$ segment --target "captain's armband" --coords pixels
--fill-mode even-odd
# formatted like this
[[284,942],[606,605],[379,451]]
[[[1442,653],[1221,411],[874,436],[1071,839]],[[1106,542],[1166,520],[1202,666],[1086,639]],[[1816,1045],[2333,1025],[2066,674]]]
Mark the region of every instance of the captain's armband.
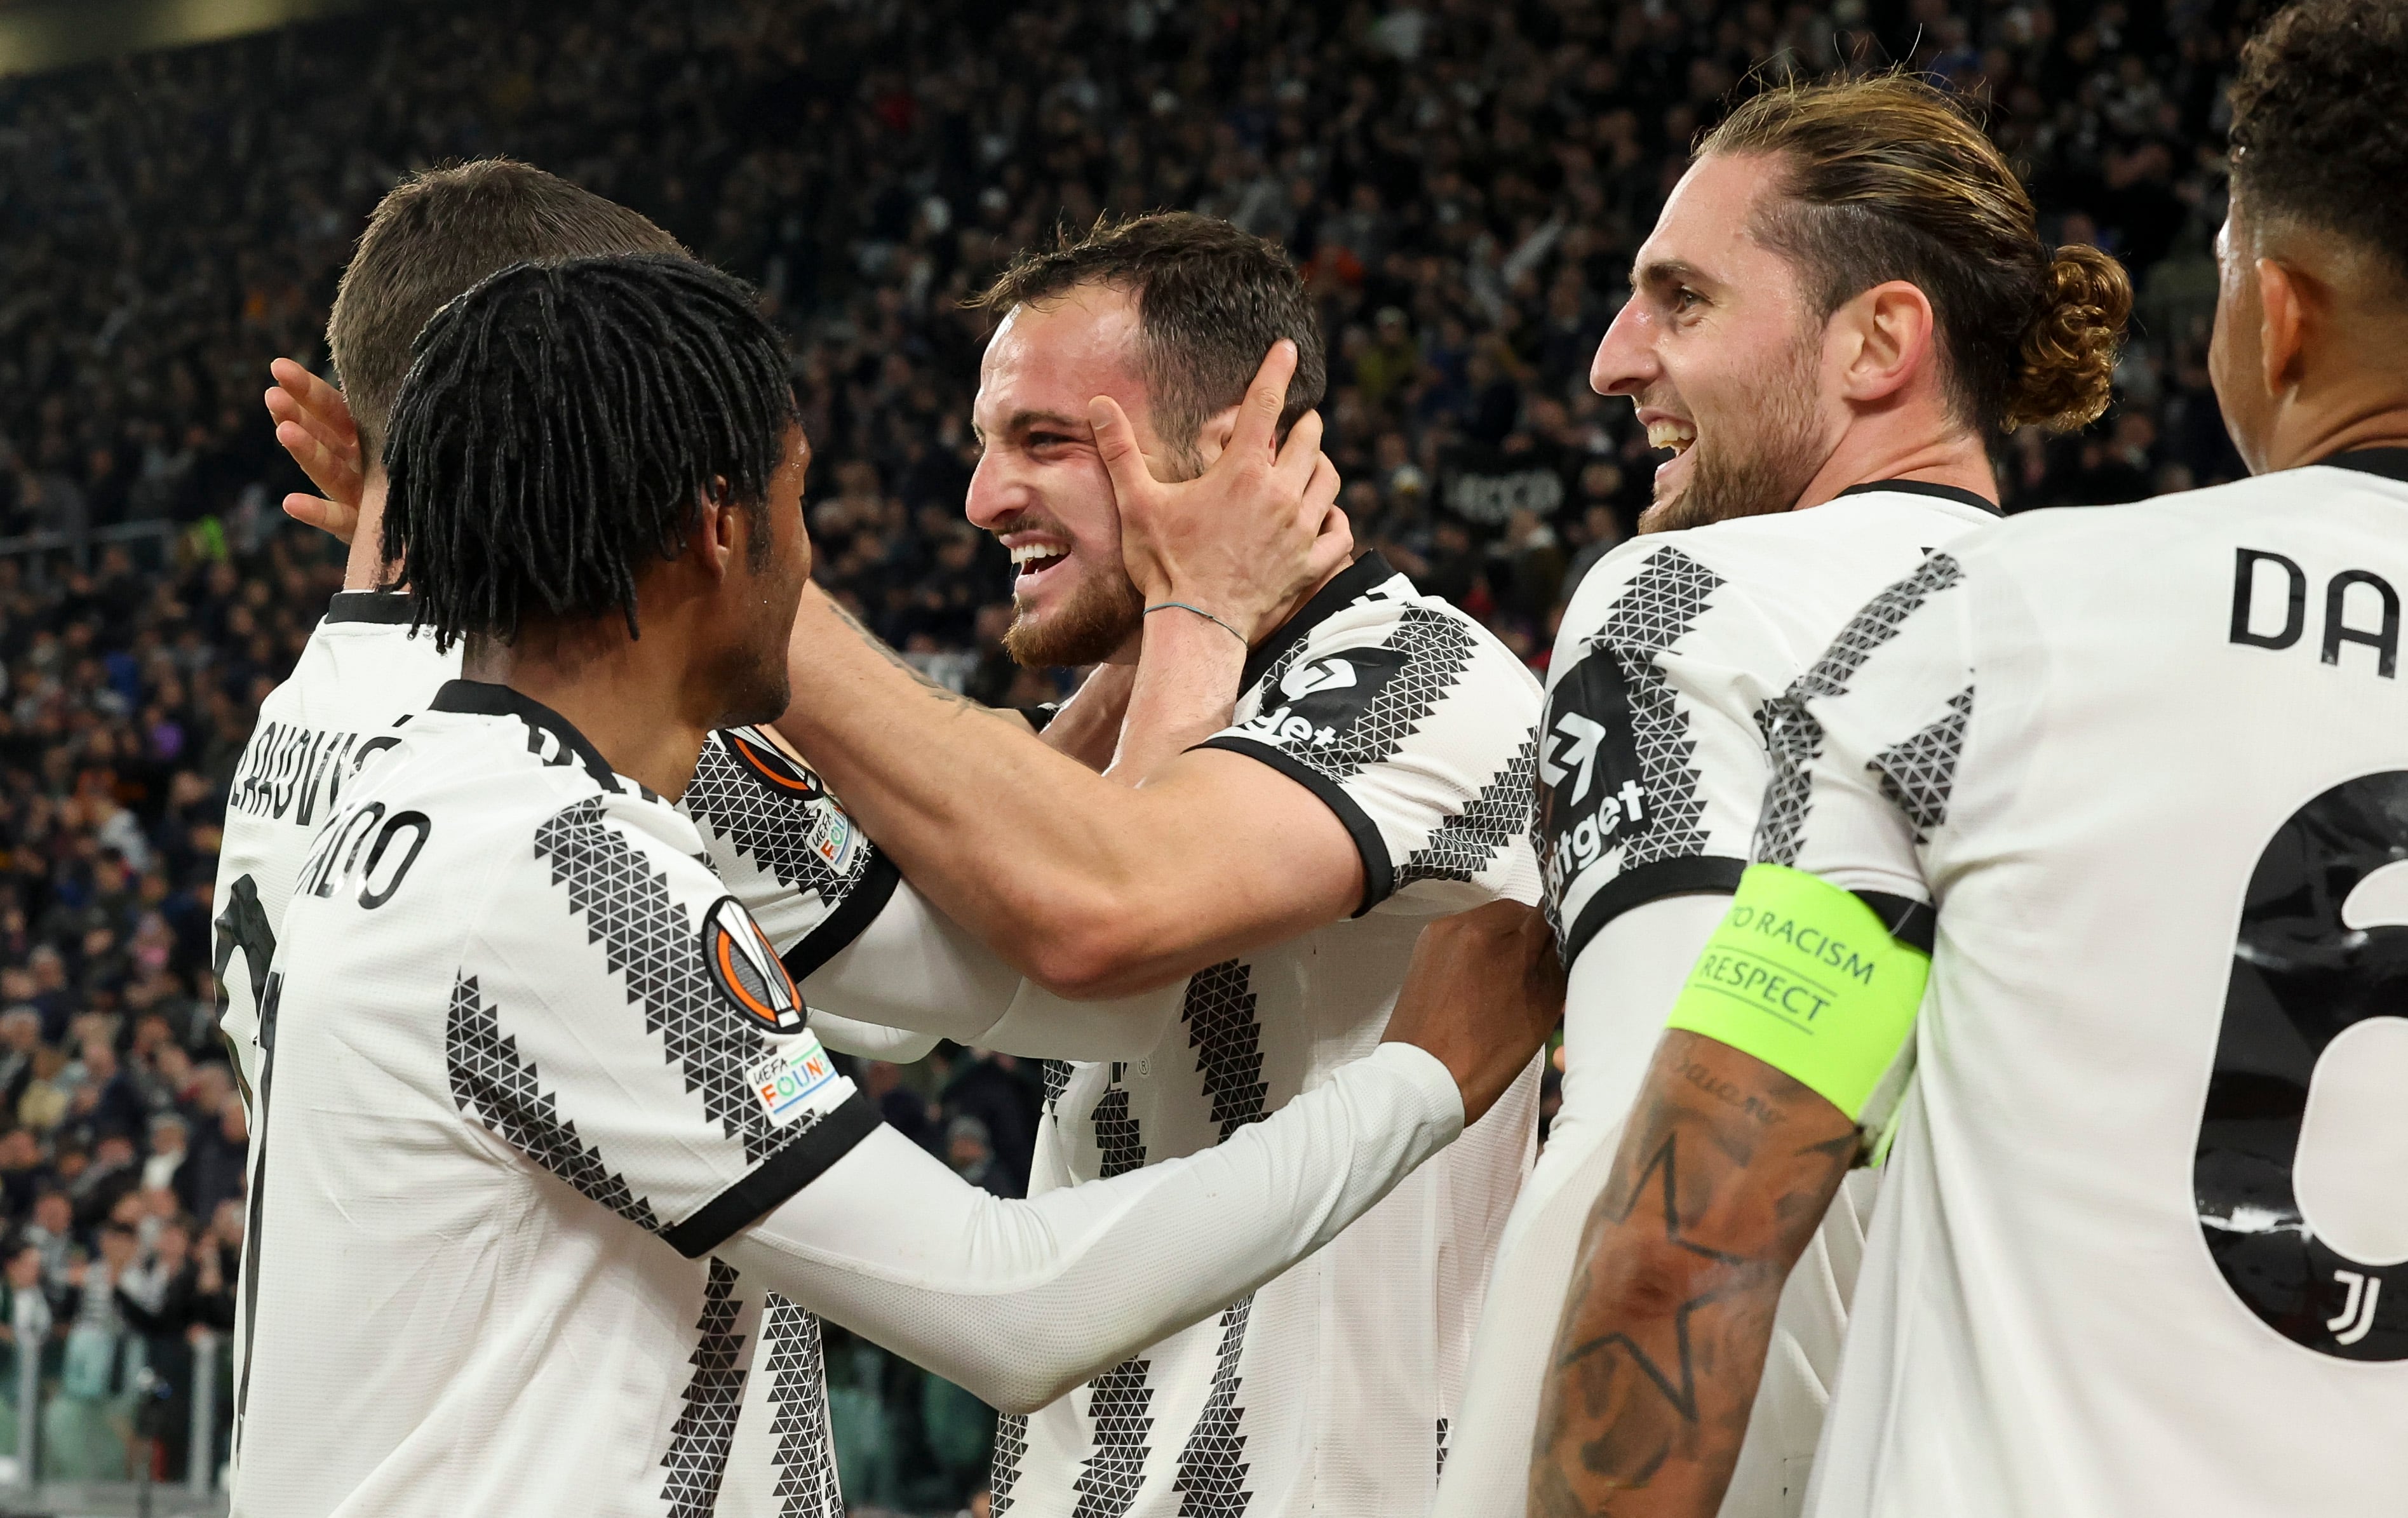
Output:
[[1759,864],[1746,869],[1728,912],[1709,941],[1668,1018],[1668,1026],[1707,1036],[1769,1064],[1815,1091],[1855,1121],[1866,1121],[1867,1109],[1901,1064],[1931,966],[1928,949],[1901,941],[1865,898],[1808,873],[1782,866]]

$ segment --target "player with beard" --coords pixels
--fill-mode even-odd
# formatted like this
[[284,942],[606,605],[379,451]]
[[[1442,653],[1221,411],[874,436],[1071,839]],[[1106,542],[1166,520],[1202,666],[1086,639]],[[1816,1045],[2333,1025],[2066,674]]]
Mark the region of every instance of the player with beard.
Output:
[[2249,480],[2106,510],[2037,511],[1948,544],[1867,604],[1778,705],[1769,723],[1774,758],[1745,881],[1670,1012],[1586,1244],[1553,1371],[1532,1502],[1548,1513],[1710,1514],[1731,1466],[1783,1277],[1822,1205],[1866,1146],[1887,1142],[1886,1175],[1806,1512],[1841,1518],[2393,1513],[2408,1482],[2408,1229],[2402,1229],[2401,990],[2408,965],[2408,698],[2398,677],[2399,593],[2408,568],[2408,10],[2392,0],[2300,0],[2241,50],[2230,93],[2230,197],[2208,369]]
[[[1208,1153],[1022,1202],[991,1197],[892,1131],[826,1059],[764,933],[707,866],[694,823],[664,798],[686,790],[708,737],[785,707],[791,624],[810,561],[799,507],[808,457],[781,343],[745,286],[686,259],[651,255],[511,267],[449,305],[427,324],[392,417],[384,547],[438,646],[465,639],[463,668],[350,785],[304,861],[262,1002],[258,1099],[273,1160],[261,1173],[254,1350],[238,1396],[248,1433],[233,1506],[240,1512],[841,1513],[816,1330],[794,1331],[816,1309],[1009,1409],[1041,1403],[1118,1356],[1239,1296],[1324,1244],[1519,1081],[1555,1017],[1559,984],[1537,914],[1505,903],[1430,930],[1387,1039],[1264,1123]],[[1310,535],[1268,544],[1275,559],[1303,558]],[[1239,450],[1268,441],[1268,419],[1235,435]]]
[[[985,297],[1001,319],[984,354],[973,419],[984,448],[967,507],[1018,564],[1011,652],[1029,665],[1135,664],[1139,678],[1105,777],[1046,749],[1009,721],[918,681],[817,593],[807,593],[796,628],[795,705],[779,724],[902,873],[884,909],[841,950],[799,965],[813,1007],[1052,1060],[1031,1192],[1035,1195],[1210,1150],[1280,1110],[1381,1038],[1419,924],[1483,901],[1536,899],[1527,776],[1538,682],[1487,630],[1371,557],[1329,564],[1294,594],[1247,593],[1240,567],[1286,551],[1210,500],[1246,424],[1317,438],[1323,345],[1304,282],[1277,248],[1210,218],[1171,213],[1105,227],[1018,262]],[[1535,1132],[1536,1063],[1526,1081],[1458,1146],[1310,1261],[1207,1324],[1157,1343],[998,1437],[996,1505],[1046,1513],[1085,1507],[1140,1518],[1196,1511],[1386,1515],[1426,1508],[1455,1417],[1461,1369],[1495,1239],[1527,1164]],[[1210,599],[1175,588],[1210,580],[1230,588]]]
[[[1536,768],[1547,897],[1569,973],[1564,1102],[1502,1246],[1438,1511],[1449,1518],[1522,1514],[1544,1371],[1581,1238],[1668,1007],[1740,880],[1770,762],[1760,716],[1873,591],[1998,511],[1988,445],[2002,427],[2082,425],[2101,413],[2130,293],[2119,266],[2095,249],[2042,245],[2028,198],[1995,148],[1944,95],[1905,78],[1883,77],[1760,93],[1706,136],[1634,263],[1631,297],[1602,340],[1591,376],[1598,393],[1630,396],[1653,441],[1670,448],[1641,531],[1585,578],[1561,621]],[[1865,1170],[1842,1194],[1782,1302],[1781,1331],[1724,1512],[1751,1518],[1794,1511],[1828,1399],[1875,1176]]]

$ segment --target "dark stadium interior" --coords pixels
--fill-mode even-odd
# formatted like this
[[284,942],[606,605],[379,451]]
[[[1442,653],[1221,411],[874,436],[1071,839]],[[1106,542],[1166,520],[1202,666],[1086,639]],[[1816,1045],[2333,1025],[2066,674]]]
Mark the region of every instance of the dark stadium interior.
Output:
[[[2044,239],[2096,242],[2128,263],[2140,299],[2111,414],[2080,436],[2002,438],[1999,478],[2009,509],[2119,502],[2239,475],[2204,371],[2224,193],[2222,99],[2236,39],[2263,7],[2235,0],[1427,1],[1420,7],[1274,0],[1034,0],[1034,4],[439,1],[0,82],[0,1201],[10,1240],[1,1316],[12,1358],[41,1338],[49,1449],[82,1476],[122,1477],[136,1361],[182,1388],[193,1333],[230,1325],[246,1132],[214,1023],[211,878],[226,789],[262,697],[288,670],[341,574],[329,544],[283,521],[276,502],[307,483],[278,450],[259,399],[277,354],[326,370],[322,328],[336,281],[370,206],[408,167],[503,152],[634,207],[760,290],[785,332],[817,464],[807,501],[820,579],[933,676],[995,704],[1051,699],[1060,687],[1004,656],[1006,557],[961,515],[975,447],[967,422],[987,317],[960,307],[1011,251],[1110,213],[1192,207],[1282,240],[1310,277],[1330,340],[1329,441],[1357,537],[1541,664],[1570,586],[1644,506],[1652,456],[1627,404],[1587,391],[1587,366],[1686,145],[1754,76],[1906,64],[1988,103],[1990,129],[2032,186]],[[982,1483],[990,1419],[964,1395],[841,1335],[831,1354],[846,1484],[882,1507],[953,1511]],[[887,1114],[978,1182],[1012,1195],[1025,1183],[1039,1071],[959,1050],[939,1068],[867,1072]],[[187,1455],[176,1413],[159,1473],[180,1481]],[[22,1418],[15,1369],[0,1375],[7,1419]]]

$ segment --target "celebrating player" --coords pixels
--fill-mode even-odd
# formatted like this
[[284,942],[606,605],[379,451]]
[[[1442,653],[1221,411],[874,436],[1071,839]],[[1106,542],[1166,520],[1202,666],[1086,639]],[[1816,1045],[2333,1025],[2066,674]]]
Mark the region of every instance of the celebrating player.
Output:
[[[1247,427],[1315,429],[1323,350],[1308,291],[1278,249],[1208,217],[1143,217],[1020,261],[986,296],[1003,319],[985,353],[974,418],[984,446],[968,508],[1019,561],[1012,650],[1036,665],[1137,660],[1140,680],[1113,771],[1145,782],[1116,785],[899,669],[810,590],[796,622],[794,706],[780,723],[909,882],[850,947],[810,946],[812,1005],[1077,1064],[1053,1065],[1032,1191],[1067,1185],[1208,1150],[1312,1089],[1382,1037],[1418,924],[1436,913],[1536,892],[1527,779],[1538,683],[1485,628],[1369,555],[1277,600],[1182,595],[1180,575],[1276,554],[1240,517],[1191,501]],[[1384,1515],[1426,1509],[1445,1454],[1468,1344],[1497,1235],[1527,1164],[1535,1126],[1537,1068],[1474,1134],[1312,1261],[1208,1323],[1151,1347],[997,1439],[996,1493],[1030,1511],[1068,1511],[1093,1494],[1128,1514],[1168,1514],[1250,1498],[1261,1511]],[[966,994],[898,995],[937,967]]]
[[1676,1003],[1594,1220],[1558,1345],[1531,1492],[1544,1512],[1709,1513],[1730,1472],[1784,1275],[1847,1167],[1877,1136],[1895,1135],[1808,1511],[1828,1514],[2381,1513],[2408,1485],[2408,1304],[2399,1091],[2408,1068],[2399,1015],[2408,964],[2408,704],[2398,677],[2400,594],[2408,571],[2408,11],[2387,0],[2300,0],[2244,49],[2231,96],[2231,187],[2210,370],[2252,481],[2110,511],[2037,513],[1948,546],[1870,603],[1771,713],[1773,770],[1746,880]]
[[[1601,342],[1591,377],[1600,394],[1630,395],[1653,439],[1670,447],[1642,530],[1584,579],[1559,629],[1536,770],[1548,898],[1570,970],[1564,1104],[1500,1252],[1438,1511],[1451,1518],[1523,1512],[1533,1421],[1582,1230],[1672,995],[1740,880],[1770,763],[1758,716],[1876,589],[1997,512],[1987,443],[2001,426],[2081,424],[2100,413],[2128,293],[2119,267],[2096,249],[2042,247],[2028,196],[1994,147],[1942,94],[1909,79],[1879,78],[1758,94],[1708,136],[1635,262],[1632,296]],[[1873,1177],[1864,1171],[1837,1205],[1783,1305],[1781,1342],[1727,1512],[1752,1518],[1794,1511],[1834,1371]]]
[[1035,1406],[1127,1351],[1239,1296],[1329,1239],[1516,1081],[1555,1016],[1542,932],[1510,904],[1436,930],[1386,1042],[1254,1131],[1197,1158],[1022,1203],[990,1197],[891,1131],[828,1065],[763,933],[703,863],[693,824],[660,797],[683,790],[709,732],[782,709],[789,627],[810,562],[798,505],[808,456],[779,344],[741,284],[683,259],[650,255],[523,267],[494,277],[431,322],[390,422],[387,540],[437,640],[466,639],[465,668],[350,787],[304,863],[264,997],[258,1096],[270,1135],[238,1511],[624,1512],[838,1511],[815,1339],[789,1333],[765,1366],[747,1363],[773,1320],[819,1310],[1008,1408]]

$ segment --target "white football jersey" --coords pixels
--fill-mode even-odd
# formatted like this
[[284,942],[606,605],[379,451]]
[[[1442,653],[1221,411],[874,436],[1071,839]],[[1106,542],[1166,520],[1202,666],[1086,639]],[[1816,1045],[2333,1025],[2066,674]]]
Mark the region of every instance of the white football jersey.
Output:
[[[1271,1112],[1376,1046],[1397,998],[1415,936],[1429,919],[1502,897],[1534,901],[1538,877],[1529,841],[1531,738],[1541,694],[1536,679],[1493,637],[1455,608],[1419,593],[1375,554],[1346,569],[1248,659],[1232,726],[1207,743],[1268,763],[1320,796],[1348,827],[1365,864],[1366,897],[1354,918],[1197,973],[1156,1050],[1137,1061],[1049,1065],[1032,1195],[1203,1150]],[[993,1475],[996,1511],[1101,1518],[1423,1512],[1431,1499],[1494,1246],[1535,1146],[1536,1066],[1480,1124],[1320,1253],[1215,1317],[1143,1351],[1034,1415],[1003,1420]]]
[[[1583,582],[1563,617],[1550,674],[1537,767],[1539,845],[1565,966],[1583,969],[1567,1007],[1563,1097],[1547,1149],[1517,1203],[1480,1326],[1464,1411],[1438,1511],[1444,1517],[1520,1518],[1544,1375],[1587,1218],[1657,1040],[1666,1007],[1630,1007],[1631,985],[1660,981],[1664,967],[1581,965],[1609,923],[1670,895],[1729,893],[1739,882],[1770,766],[1760,717],[1868,598],[1941,545],[1999,518],[1995,507],[1971,493],[1908,480],[1861,484],[1812,509],[1755,516],[1630,541],[1612,551]],[[1858,1172],[1792,1276],[1742,1457],[1722,1511],[1725,1518],[1781,1518],[1801,1499],[1839,1349],[1875,1176]]]
[[410,633],[411,604],[405,594],[348,591],[334,596],[326,615],[313,631],[291,676],[266,696],[229,791],[215,894],[215,967],[225,1006],[220,1021],[248,1099],[257,1079],[257,999],[270,970],[277,935],[298,869],[319,827],[341,804],[345,788],[369,759],[393,744],[395,723],[421,709],[441,685],[460,673],[460,649],[437,653],[431,632]]
[[1784,702],[1756,852],[1849,889],[1934,904],[1937,941],[1840,1383],[1819,1453],[1810,1511],[1835,1515],[2398,1514],[2408,1488],[2408,1130],[2399,1098],[2408,1064],[2408,695],[2398,674],[2401,589],[2408,586],[2408,451],[2392,450],[2134,506],[2032,513],[1947,548],[1869,604]]
[[[839,1511],[813,1324],[776,1295],[748,1290],[712,1250],[816,1178],[877,1127],[875,1110],[827,1066],[766,936],[702,861],[701,838],[677,809],[620,776],[559,716],[503,687],[459,680],[443,687],[379,764],[353,781],[302,866],[262,1000],[253,1341],[238,1396],[237,1513],[403,1512],[709,1514],[743,1445],[756,1449],[758,1510],[835,1518]],[[766,1334],[768,1374],[748,1375]]]

